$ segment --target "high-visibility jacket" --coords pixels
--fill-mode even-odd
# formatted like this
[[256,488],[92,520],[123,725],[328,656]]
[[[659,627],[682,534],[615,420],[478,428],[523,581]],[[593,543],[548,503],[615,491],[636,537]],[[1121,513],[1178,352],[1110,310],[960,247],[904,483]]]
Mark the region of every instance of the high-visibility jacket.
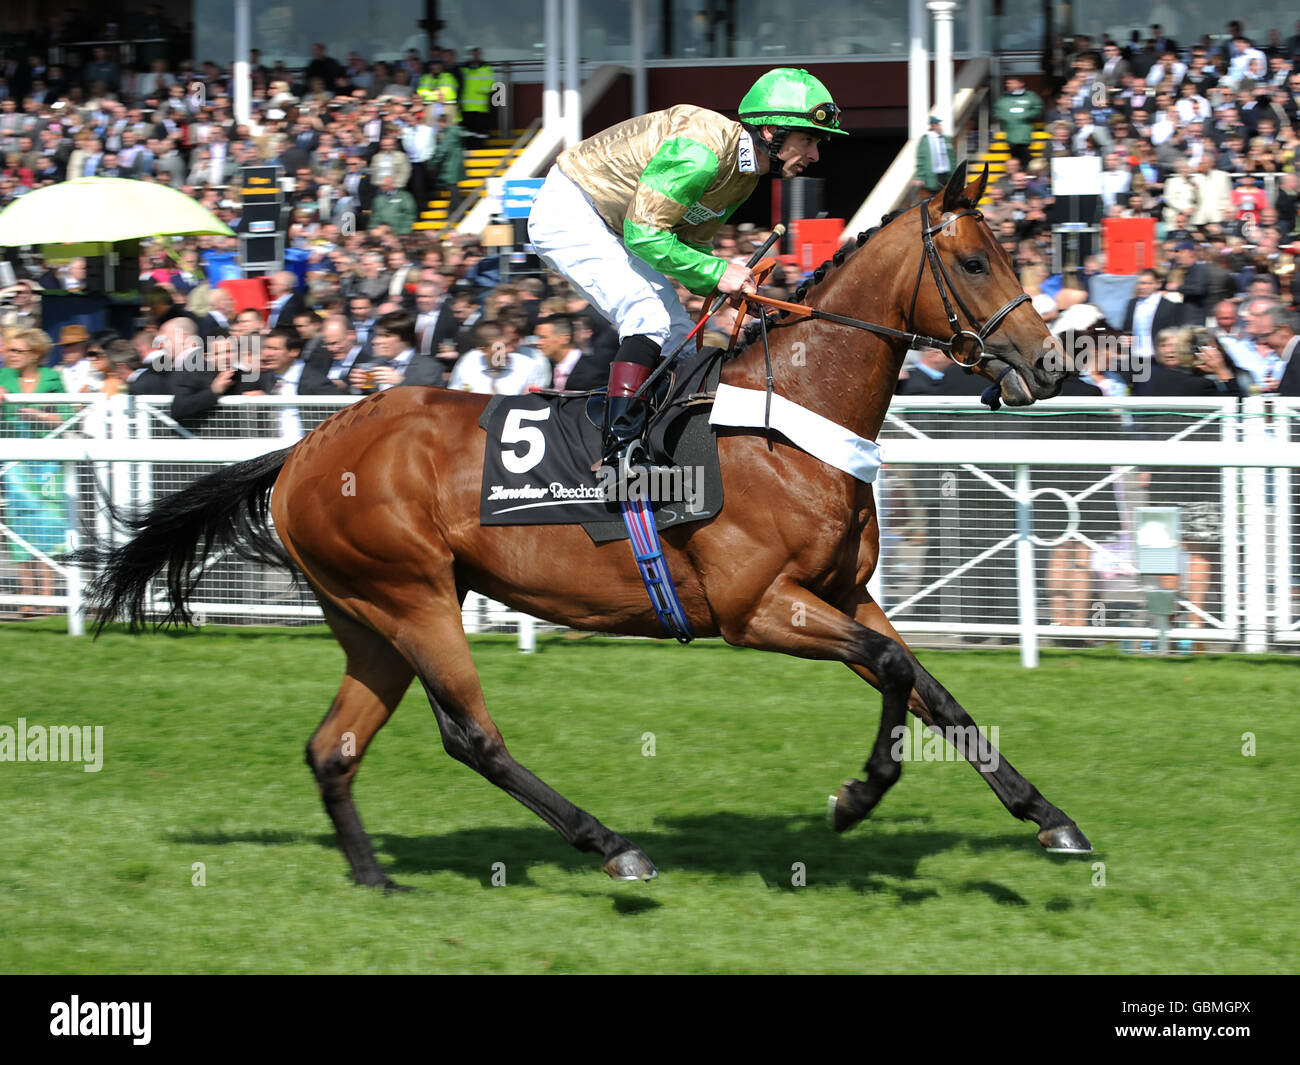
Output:
[[456,104],[458,92],[458,84],[455,76],[445,71],[436,75],[429,73],[422,75],[417,86],[417,95],[426,102],[439,102],[452,105]]
[[463,112],[486,113],[490,110],[490,100],[494,78],[494,72],[491,66],[485,63],[475,67],[466,65],[461,68],[463,83],[461,94],[461,108]]

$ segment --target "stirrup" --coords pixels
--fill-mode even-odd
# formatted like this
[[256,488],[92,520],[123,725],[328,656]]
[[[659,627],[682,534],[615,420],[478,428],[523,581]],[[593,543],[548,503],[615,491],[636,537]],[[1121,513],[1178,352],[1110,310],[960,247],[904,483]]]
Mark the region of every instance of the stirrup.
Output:
[[648,470],[652,468],[650,456],[642,440],[638,439],[626,443],[615,455],[617,463],[617,475],[620,483],[625,483],[633,479],[638,470]]
[[630,440],[614,440],[606,439],[602,447],[601,457],[591,466],[592,472],[608,467],[615,469],[620,481],[629,472],[639,467],[648,467],[650,463],[648,451],[640,437]]

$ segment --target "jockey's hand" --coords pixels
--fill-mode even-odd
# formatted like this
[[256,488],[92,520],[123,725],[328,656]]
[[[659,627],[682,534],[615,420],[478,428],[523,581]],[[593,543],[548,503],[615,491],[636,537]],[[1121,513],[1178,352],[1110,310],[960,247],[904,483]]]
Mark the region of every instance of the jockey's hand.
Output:
[[[728,265],[722,277],[717,284],[717,290],[720,294],[732,296],[744,293],[752,293],[757,291],[757,281],[749,266],[733,263]],[[741,307],[741,300],[731,300],[734,306]]]

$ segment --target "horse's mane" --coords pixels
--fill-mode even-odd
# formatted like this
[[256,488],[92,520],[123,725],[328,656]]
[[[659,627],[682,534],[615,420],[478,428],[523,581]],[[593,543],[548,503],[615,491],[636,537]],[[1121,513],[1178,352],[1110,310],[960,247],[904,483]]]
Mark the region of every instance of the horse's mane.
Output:
[[[792,302],[800,303],[804,301],[809,291],[822,282],[831,270],[842,266],[849,257],[864,246],[873,236],[911,208],[905,208],[885,214],[878,225],[858,233],[851,247],[847,241],[831,257],[816,268],[810,277],[801,283],[794,292]],[[761,335],[762,322],[757,320],[746,326],[743,336],[726,358],[734,358]],[[788,318],[788,312],[765,312],[768,330],[782,324],[782,319]],[[964,195],[958,203],[958,207],[973,207]]]

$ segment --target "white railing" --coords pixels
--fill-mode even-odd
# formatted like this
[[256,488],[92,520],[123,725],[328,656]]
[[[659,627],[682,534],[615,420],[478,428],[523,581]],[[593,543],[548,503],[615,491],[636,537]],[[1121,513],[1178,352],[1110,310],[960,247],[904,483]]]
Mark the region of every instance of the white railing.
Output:
[[[870,588],[900,632],[917,644],[984,638],[1019,643],[1025,665],[1034,665],[1041,640],[1153,642],[1160,632],[1147,607],[1148,580],[1136,571],[1134,514],[1139,505],[1178,506],[1183,519],[1182,574],[1162,582],[1176,592],[1171,639],[1224,650],[1289,650],[1300,646],[1300,606],[1291,592],[1300,515],[1300,401],[1275,398],[1052,401],[1019,411],[988,412],[972,398],[900,397],[893,403],[880,439],[886,461],[877,488],[883,530],[880,563]],[[170,397],[10,396],[0,410],[0,614],[35,608],[68,613],[70,633],[83,632],[80,574],[57,557],[89,535],[108,543],[119,537],[99,503],[105,496],[126,509],[139,509],[214,467],[286,446],[350,399],[273,397],[226,399],[199,425],[180,425],[169,417]],[[322,619],[310,593],[277,571],[222,556],[209,561],[196,590],[195,609],[201,621],[307,623]],[[530,645],[534,622],[473,594],[462,611],[467,631],[513,631]],[[58,414],[57,420],[17,414],[34,408]],[[24,509],[35,486],[37,510]]]

